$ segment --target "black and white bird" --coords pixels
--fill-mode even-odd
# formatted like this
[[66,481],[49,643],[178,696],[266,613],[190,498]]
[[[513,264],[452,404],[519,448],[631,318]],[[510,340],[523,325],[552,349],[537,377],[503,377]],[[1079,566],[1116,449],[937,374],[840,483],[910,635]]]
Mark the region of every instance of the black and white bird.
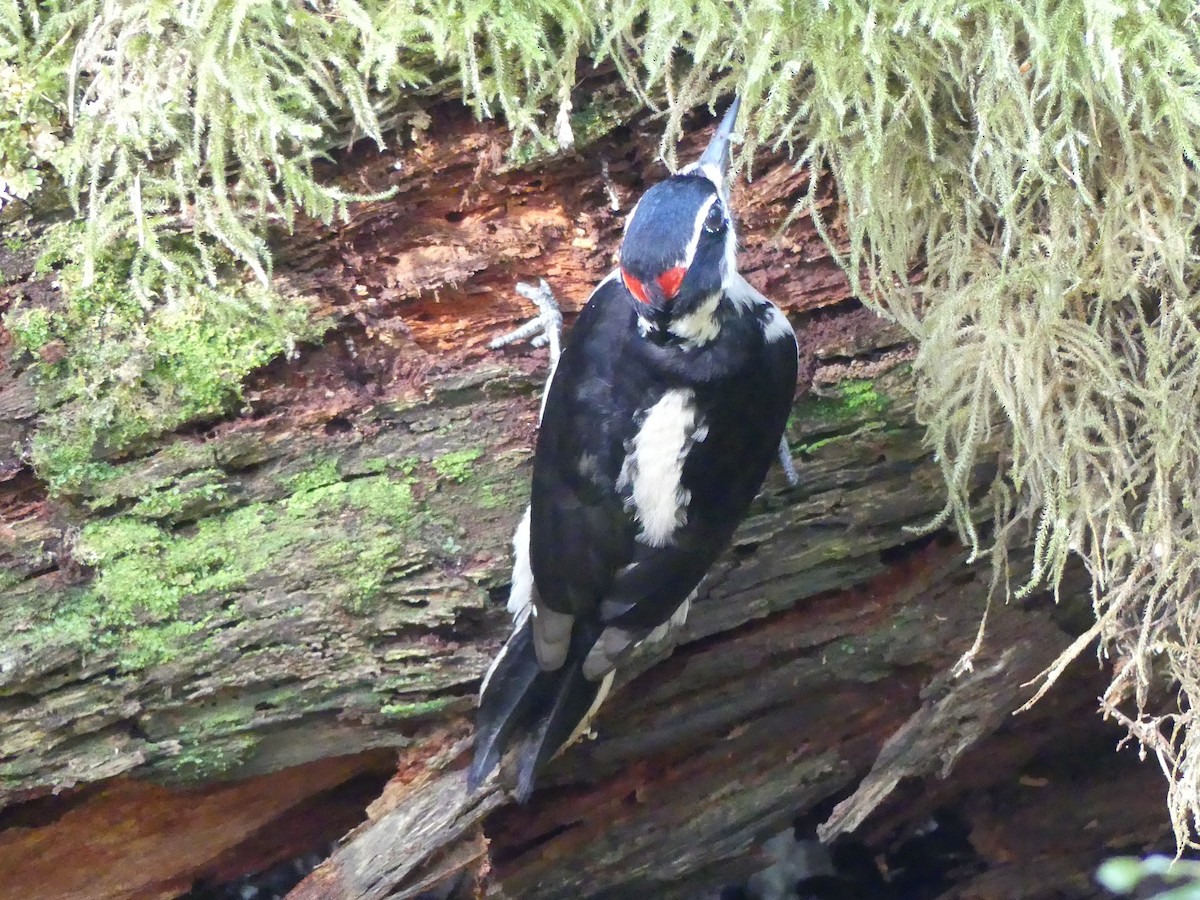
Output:
[[[509,610],[515,617],[514,631],[484,678],[476,721],[475,756],[468,778],[473,789],[495,768],[507,746],[518,745],[516,796],[527,799],[539,767],[582,733],[607,693],[616,668],[635,646],[682,622],[698,584],[725,547],[758,491],[778,449],[793,480],[783,434],[795,388],[799,358],[795,336],[786,316],[738,274],[727,179],[731,137],[740,104],[735,99],[700,160],[645,192],[628,219],[617,268],[597,285],[556,362],[544,398],[533,469],[530,507],[517,529]],[[555,361],[558,321],[551,297],[529,294],[542,305]]]

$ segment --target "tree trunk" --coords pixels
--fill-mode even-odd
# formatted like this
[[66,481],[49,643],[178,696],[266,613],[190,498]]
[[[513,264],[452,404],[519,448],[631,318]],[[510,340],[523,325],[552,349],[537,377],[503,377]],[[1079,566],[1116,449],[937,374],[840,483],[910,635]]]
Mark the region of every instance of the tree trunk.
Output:
[[[1098,681],[1083,671],[1027,714],[1011,719],[1031,680],[1081,629],[1045,597],[995,608],[973,668],[953,669],[975,640],[991,577],[945,535],[920,536],[943,502],[940,475],[914,419],[906,337],[859,306],[812,222],[802,218],[779,230],[808,181],[781,157],[764,160],[736,193],[747,279],[786,309],[802,341],[802,385],[788,431],[802,480],[793,490],[774,472],[731,550],[712,572],[677,647],[650,650],[595,723],[596,736],[554,761],[527,807],[512,807],[496,782],[468,798],[462,776],[477,680],[509,628],[503,609],[511,531],[523,507],[546,352],[519,347],[493,354],[485,343],[530,314],[513,283],[545,276],[571,313],[609,268],[631,202],[658,177],[654,121],[619,129],[575,155],[505,169],[506,133],[445,104],[416,146],[341,154],[331,177],[356,190],[398,187],[396,198],[357,206],[348,222],[329,228],[309,222],[279,241],[278,284],[331,322],[324,340],[254,374],[238,415],[188,426],[134,453],[108,460],[116,474],[54,498],[20,457],[0,465],[0,580],[0,897],[171,897],[328,847],[370,808],[367,821],[293,893],[297,897],[414,897],[441,884],[518,898],[685,898],[763,867],[762,841],[798,819],[827,839],[851,830],[874,852],[896,845],[945,808],[968,823],[976,861],[945,896],[1042,896],[1013,886],[1078,887],[1112,840],[1141,849],[1167,833],[1155,773],[1101,750],[1072,784],[1048,774],[1063,756],[1115,740],[1093,718]],[[37,424],[39,389],[10,347],[0,374],[0,438],[22,447]],[[1027,869],[1038,796],[1056,795],[1072,815],[1047,831],[1055,864]],[[4,302],[48,290],[27,259],[3,250]],[[830,234],[843,233],[832,191],[822,188]],[[1077,840],[1087,810],[1097,818],[1089,841]],[[1101,788],[1123,764],[1120,787]]]

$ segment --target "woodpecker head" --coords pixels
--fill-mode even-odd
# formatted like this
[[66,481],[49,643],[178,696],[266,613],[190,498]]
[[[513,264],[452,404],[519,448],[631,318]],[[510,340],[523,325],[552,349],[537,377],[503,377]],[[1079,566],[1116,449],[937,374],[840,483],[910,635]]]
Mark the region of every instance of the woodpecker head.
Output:
[[659,324],[691,313],[719,294],[725,281],[735,273],[736,240],[728,208],[727,171],[730,159],[730,142],[740,103],[736,97],[700,159],[648,190],[639,201],[629,219],[620,251],[620,275],[642,319]]

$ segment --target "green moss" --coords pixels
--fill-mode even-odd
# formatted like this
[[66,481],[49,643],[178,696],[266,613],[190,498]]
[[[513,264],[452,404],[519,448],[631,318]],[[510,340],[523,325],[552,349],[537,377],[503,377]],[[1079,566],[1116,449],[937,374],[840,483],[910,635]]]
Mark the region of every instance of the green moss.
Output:
[[412,479],[384,474],[360,477],[347,480],[324,481],[330,474],[330,463],[323,462],[316,469],[297,477],[295,483],[304,485],[303,489],[296,491],[286,502],[286,509],[294,517],[306,517],[322,511],[331,512],[347,506],[369,513],[377,519],[403,525],[410,518],[413,507]]
[[383,714],[400,718],[410,718],[434,714],[443,710],[463,698],[457,697],[439,697],[427,700],[401,703],[392,703],[382,706],[380,710]]
[[180,737],[181,751],[176,755],[168,758],[161,766],[181,781],[207,782],[229,773],[247,760],[259,743],[256,735],[243,733],[221,736],[207,735],[193,736],[185,734]]
[[338,469],[337,461],[331,458],[326,458],[311,467],[293,475],[288,479],[287,484],[288,489],[295,494],[306,493],[339,482],[341,478]]
[[845,439],[844,436],[839,435],[837,436],[829,437],[806,443],[797,443],[791,445],[791,449],[795,454],[812,455],[827,447],[840,443]]
[[[789,421],[789,429],[802,433],[820,432],[832,428],[843,428],[860,423],[879,420],[888,410],[890,402],[886,396],[879,392],[877,384],[869,379],[840,381],[824,394],[809,393],[796,404]],[[815,449],[816,443],[809,448]]]
[[223,483],[224,473],[216,469],[207,469],[191,473],[179,481],[167,479],[165,485],[152,487],[130,510],[131,515],[143,518],[177,521],[220,506],[228,496],[228,487]]
[[874,382],[866,379],[839,381],[837,388],[839,395],[847,410],[857,413],[864,413],[874,416],[880,415],[886,412],[890,404],[886,397],[879,393]]
[[5,326],[12,336],[16,347],[21,350],[35,352],[51,341],[55,332],[51,320],[51,312],[41,307],[34,308],[7,314],[4,319]]
[[121,669],[134,670],[169,660],[188,638],[204,625],[204,609],[183,610],[184,599],[226,592],[243,585],[246,573],[239,557],[239,547],[229,540],[215,540],[201,532],[191,537],[177,536],[157,526],[127,515],[86,526],[74,551],[80,560],[94,567],[97,573],[89,591],[72,611],[90,620],[91,629],[99,646],[116,648]]
[[186,722],[172,737],[180,744],[179,752],[155,763],[154,768],[175,780],[192,781],[205,781],[221,777],[244,763],[258,746],[259,738],[253,729],[255,715],[254,702],[263,696],[248,700],[231,699],[207,710],[202,707],[193,710]]
[[[309,322],[306,307],[286,302],[252,285],[230,283],[216,288],[200,282],[165,305],[134,294],[130,284],[133,251],[127,247],[118,255],[98,259],[87,274],[79,263],[68,263],[58,272],[65,304],[52,317],[37,309],[16,311],[10,317],[31,349],[57,338],[66,348],[58,362],[34,364],[44,414],[33,441],[32,458],[38,472],[56,493],[94,492],[103,460],[193,420],[219,417],[232,411],[240,401],[244,376],[287,350],[298,339],[317,336],[324,326]],[[67,228],[52,241],[48,258],[54,260],[74,230]]]
[[7,569],[0,569],[0,595],[2,595],[11,588],[25,579],[25,577],[17,573]]
[[466,481],[471,475],[474,467],[473,463],[483,455],[482,450],[472,448],[449,452],[433,460],[432,465],[436,472],[441,476],[459,483]]
[[[0,208],[10,199],[31,199],[45,185],[45,173],[58,160],[65,131],[65,71],[71,52],[65,42],[55,45],[41,45],[23,25],[30,19],[39,26],[46,11],[23,14],[21,4],[0,3]],[[20,238],[6,238],[5,245],[11,250],[20,249]]]
[[296,566],[296,561],[312,559],[313,579],[351,611],[363,611],[394,580],[420,562],[420,551],[411,538],[419,512],[413,496],[411,478],[386,474],[324,484],[331,462],[322,460],[292,481],[299,490],[277,501],[253,503],[230,511],[207,515],[193,526],[176,530],[160,520],[160,514],[174,512],[195,493],[162,488],[127,513],[90,523],[82,530],[74,548],[75,558],[95,571],[89,589],[66,594],[54,608],[45,612],[37,642],[83,643],[98,650],[115,650],[119,667],[127,672],[170,661],[181,652],[197,651],[193,636],[207,627],[216,611],[236,602],[255,577]]
[[511,505],[511,496],[506,486],[502,487],[489,483],[480,486],[478,502],[482,509],[492,510],[506,508]]

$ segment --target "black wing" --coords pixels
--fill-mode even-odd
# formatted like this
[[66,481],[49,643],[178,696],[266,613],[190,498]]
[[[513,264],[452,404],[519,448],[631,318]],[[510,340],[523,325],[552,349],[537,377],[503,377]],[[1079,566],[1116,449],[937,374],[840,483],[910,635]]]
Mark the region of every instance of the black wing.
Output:
[[538,434],[532,483],[530,553],[539,599],[552,610],[580,617],[593,617],[616,572],[630,560],[637,528],[616,488],[626,444],[633,436],[639,398],[622,370],[628,363],[631,339],[636,335],[634,316],[619,281],[611,279],[600,284],[574,325],[549,386]]
[[[689,351],[653,345],[639,335],[635,314],[618,279],[601,283],[576,323],[551,383],[538,438],[532,491],[531,560],[540,602],[553,610],[597,623],[635,631],[649,630],[667,620],[693,590],[726,545],[757,492],[776,452],[794,392],[797,364],[795,339],[765,341],[760,313],[731,310],[718,342]],[[640,528],[616,484],[641,413],[672,387],[690,387],[708,433],[689,450],[681,481],[690,494],[686,520],[665,547],[650,547],[636,540]]]

